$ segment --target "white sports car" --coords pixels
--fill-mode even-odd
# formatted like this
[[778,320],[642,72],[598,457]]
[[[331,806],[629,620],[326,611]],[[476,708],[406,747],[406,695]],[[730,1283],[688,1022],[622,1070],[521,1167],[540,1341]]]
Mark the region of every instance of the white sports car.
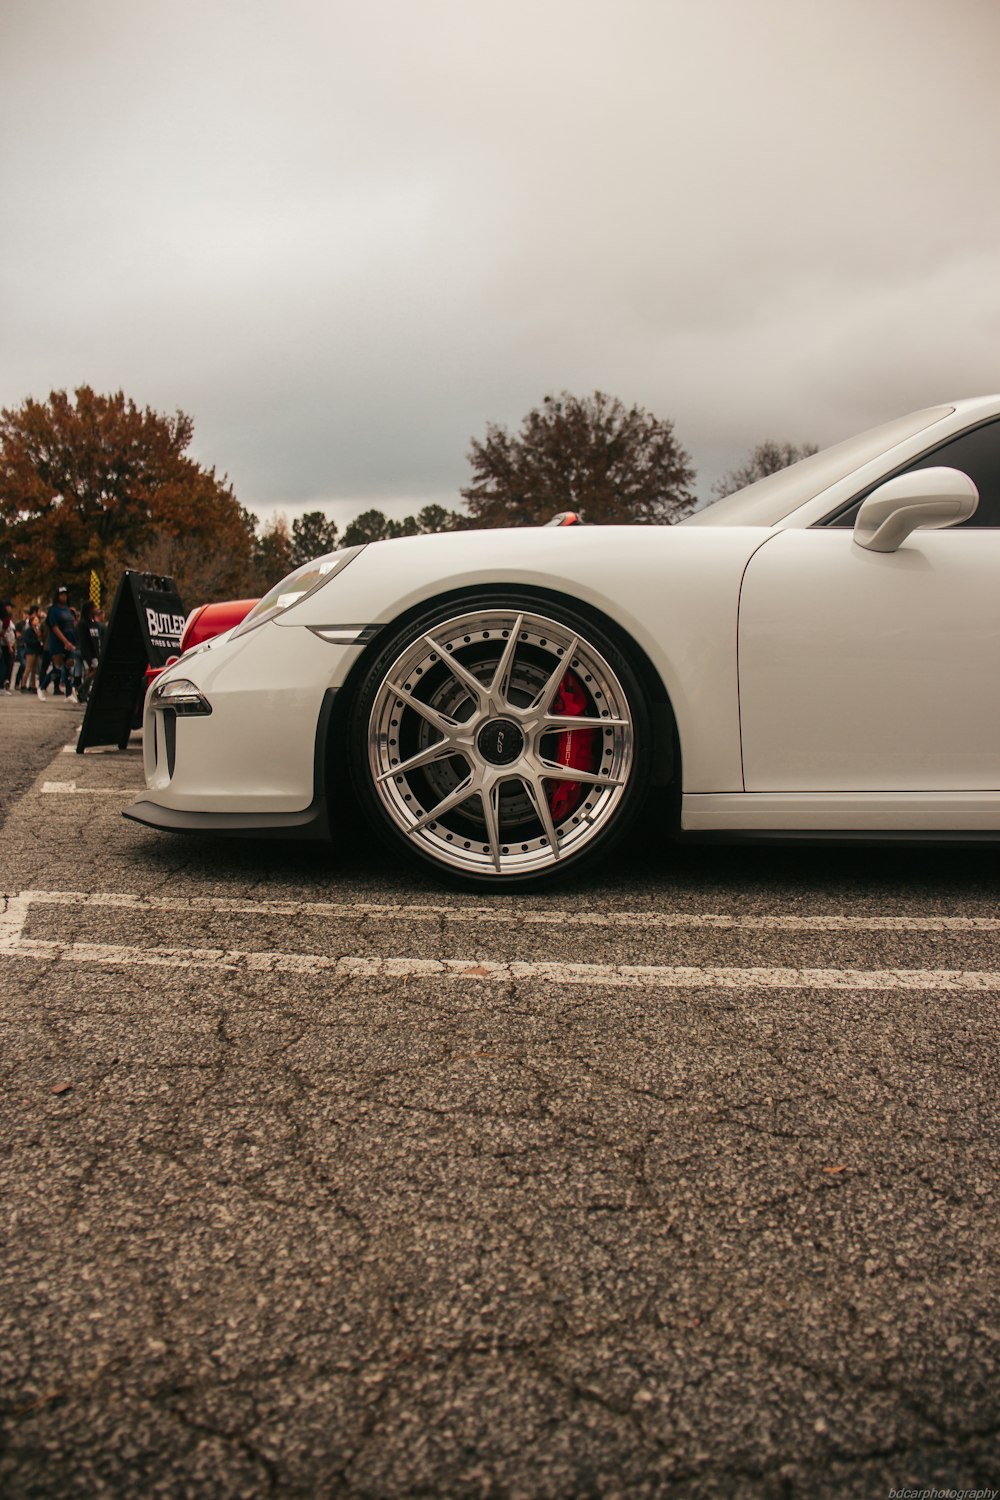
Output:
[[160,829],[336,838],[338,806],[354,800],[387,844],[447,873],[502,890],[579,867],[606,852],[640,816],[653,787],[672,788],[676,830],[682,837],[1000,837],[1000,396],[925,409],[816,454],[673,526],[541,528],[459,532],[388,541],[332,553],[285,578],[235,629],[187,653],[150,688],[143,721],[147,792],[125,815]]

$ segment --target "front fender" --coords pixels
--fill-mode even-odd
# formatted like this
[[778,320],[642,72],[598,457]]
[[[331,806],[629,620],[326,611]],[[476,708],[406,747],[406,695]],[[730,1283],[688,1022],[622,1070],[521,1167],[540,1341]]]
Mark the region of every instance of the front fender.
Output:
[[[737,624],[740,583],[748,558],[772,533],[761,528],[573,527],[447,533],[371,544],[340,575],[277,622],[280,628],[390,626],[442,597],[514,585],[565,597],[602,615],[646,656],[672,707],[681,747],[685,792],[742,791],[737,676]],[[332,685],[343,687],[358,655],[352,651]]]

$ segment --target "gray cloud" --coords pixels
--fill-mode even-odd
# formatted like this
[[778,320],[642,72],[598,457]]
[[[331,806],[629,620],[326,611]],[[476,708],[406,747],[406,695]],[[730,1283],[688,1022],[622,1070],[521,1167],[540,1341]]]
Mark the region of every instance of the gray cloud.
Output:
[[959,3],[944,11],[924,0],[814,2],[630,0],[612,9],[587,0],[336,3],[7,3],[0,38],[3,233],[0,237],[0,402],[84,382],[195,416],[197,456],[229,472],[243,501],[262,514],[329,504],[343,517],[373,503],[398,511],[436,498],[450,504],[467,476],[467,442],[493,419],[513,424],[548,391],[605,389],[672,419],[696,463],[702,491],[761,437],[826,442],[920,404],[1000,388],[1000,207],[996,196],[998,112],[994,75],[1000,20],[993,4]]

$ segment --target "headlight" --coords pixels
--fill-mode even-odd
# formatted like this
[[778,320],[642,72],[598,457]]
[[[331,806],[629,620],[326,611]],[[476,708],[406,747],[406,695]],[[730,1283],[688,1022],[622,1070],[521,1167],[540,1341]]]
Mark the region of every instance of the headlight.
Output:
[[258,602],[242,622],[232,631],[230,639],[235,639],[298,604],[325,585],[364,549],[362,545],[331,553],[304,565],[286,577]]
[[189,679],[177,678],[162,684],[157,682],[151,691],[150,704],[153,708],[170,708],[180,716],[203,716],[212,714],[212,705]]

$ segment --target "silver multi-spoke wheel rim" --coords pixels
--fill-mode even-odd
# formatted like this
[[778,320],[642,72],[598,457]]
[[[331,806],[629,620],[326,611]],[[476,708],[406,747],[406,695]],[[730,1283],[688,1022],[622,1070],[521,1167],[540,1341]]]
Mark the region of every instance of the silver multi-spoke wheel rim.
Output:
[[[621,682],[600,649],[570,627],[533,612],[485,608],[444,621],[414,639],[395,659],[376,690],[369,722],[369,765],[375,792],[392,823],[422,852],[465,873],[498,876],[524,874],[549,868],[581,852],[607,827],[626,793],[633,764],[633,718]],[[566,736],[585,735],[590,766],[566,764]],[[573,684],[578,712],[558,712],[566,681]],[[559,783],[572,783],[570,806],[554,792]]]

